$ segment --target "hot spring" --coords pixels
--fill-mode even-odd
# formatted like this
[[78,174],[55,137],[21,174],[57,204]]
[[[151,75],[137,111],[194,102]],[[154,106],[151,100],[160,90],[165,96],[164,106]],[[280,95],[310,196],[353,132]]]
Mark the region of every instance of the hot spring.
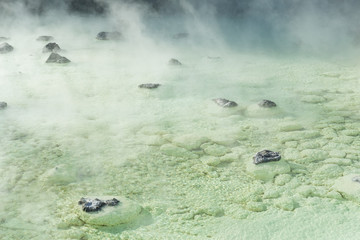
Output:
[[[1,5],[0,44],[6,42],[14,47],[13,51],[0,54],[0,101],[8,105],[0,110],[0,239],[359,239],[360,191],[360,66],[356,36],[348,24],[354,20],[357,5],[336,6],[324,0],[326,10],[308,3],[295,10],[285,3],[255,1],[237,15],[212,1],[205,5],[181,2],[176,5],[182,11],[154,11],[145,3],[106,1],[110,8],[105,16],[70,13],[63,6],[51,8],[39,15],[28,12],[26,5],[4,1]],[[94,212],[85,212],[78,202],[82,198],[106,200],[115,198],[120,202],[115,206],[109,204]],[[57,53],[72,61],[68,63],[45,63],[51,53],[43,53],[44,45],[55,41],[62,49]],[[254,164],[253,156],[264,149],[280,153],[281,160]],[[122,33],[119,39],[100,40],[95,37],[102,31]],[[236,102],[235,107],[221,107],[212,100],[221,98]],[[258,105],[263,99],[275,102],[277,107],[266,108]],[[140,88],[139,84],[160,84],[156,89]],[[51,35],[52,41],[37,41],[38,36]],[[169,59],[177,59],[182,65],[169,65]],[[284,12],[289,22],[279,20]]]

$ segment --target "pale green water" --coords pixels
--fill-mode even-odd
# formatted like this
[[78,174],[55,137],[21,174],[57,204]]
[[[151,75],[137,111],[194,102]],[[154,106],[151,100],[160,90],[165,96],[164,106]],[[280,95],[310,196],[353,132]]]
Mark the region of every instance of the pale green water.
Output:
[[[0,207],[0,229],[2,239],[293,239],[358,239],[359,199],[346,196],[332,186],[338,179],[351,173],[360,174],[360,139],[359,135],[360,123],[360,67],[355,63],[328,62],[309,58],[274,57],[259,53],[245,54],[215,49],[175,47],[171,45],[159,46],[151,41],[141,46],[126,41],[120,43],[100,42],[84,33],[74,42],[69,36],[58,36],[57,41],[66,51],[61,53],[73,62],[65,66],[43,64],[48,56],[41,53],[43,43],[36,42],[30,47],[25,43],[36,38],[35,34],[24,39],[14,37],[13,45],[18,46],[13,53],[0,56],[0,100],[8,103],[10,107],[0,112],[1,149],[0,154],[0,189],[2,200]],[[76,202],[83,196],[124,196],[142,206],[144,215],[137,224],[108,228],[97,228],[77,220]],[[278,151],[282,154],[281,166],[267,164],[260,174],[252,163],[252,156],[263,148]],[[219,96],[238,102],[239,106],[233,109],[222,109],[210,100]],[[276,110],[260,109],[256,103],[263,99],[271,99],[279,105]],[[156,90],[139,89],[136,85],[149,82],[162,83]],[[168,66],[167,61],[174,56],[185,65],[181,67]]]

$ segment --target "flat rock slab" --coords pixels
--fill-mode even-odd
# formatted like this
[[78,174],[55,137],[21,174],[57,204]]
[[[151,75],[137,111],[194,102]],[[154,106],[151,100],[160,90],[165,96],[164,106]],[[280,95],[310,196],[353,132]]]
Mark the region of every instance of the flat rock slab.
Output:
[[137,87],[141,88],[152,89],[158,88],[161,84],[149,83],[145,83],[147,84],[141,84]]
[[258,103],[258,104],[260,107],[269,108],[275,107],[277,106],[275,102],[268,100],[263,100]]
[[215,98],[217,99],[212,99],[214,102],[220,106],[226,108],[239,106],[238,105],[236,102],[232,101],[222,98]]
[[168,64],[174,66],[179,66],[183,64],[178,60],[173,58],[169,60]]
[[45,45],[42,51],[43,51],[43,53],[51,52],[55,53],[60,51],[61,49],[58,44],[54,43],[49,43]]
[[122,38],[122,34],[121,33],[116,31],[114,32],[106,32],[102,31],[104,32],[99,32],[96,37],[96,39],[101,40],[120,40]]
[[[103,200],[99,199],[109,199],[111,200],[115,199],[119,201],[119,203],[112,205],[109,201],[106,205],[106,201],[103,201],[105,204],[102,206],[101,211],[97,211],[89,212],[83,211],[82,207],[77,207],[77,214],[80,219],[84,222],[91,225],[102,226],[116,226],[129,223],[136,220],[140,215],[142,211],[142,207],[136,203],[128,199],[122,197],[116,196],[103,196],[98,198],[99,202]],[[86,198],[95,200],[97,198]]]
[[46,63],[67,63],[71,62],[70,60],[65,57],[62,56],[56,53],[51,53],[49,57],[46,61]]
[[8,53],[12,51],[13,51],[14,48],[9,44],[5,42],[5,43],[0,44],[0,54]]
[[349,200],[351,200],[360,203],[360,174],[348,174],[348,175],[340,177],[335,181],[335,183],[332,188],[336,191],[341,192],[342,196]]
[[253,160],[254,164],[258,164],[263,163],[274,161],[279,161],[281,158],[281,154],[280,156],[279,152],[275,152],[268,150],[263,150],[259,152],[253,157]]
[[5,102],[0,102],[0,110],[3,109],[7,108],[7,103]]
[[45,42],[54,40],[55,39],[51,36],[40,36],[35,40],[40,41],[45,41]]

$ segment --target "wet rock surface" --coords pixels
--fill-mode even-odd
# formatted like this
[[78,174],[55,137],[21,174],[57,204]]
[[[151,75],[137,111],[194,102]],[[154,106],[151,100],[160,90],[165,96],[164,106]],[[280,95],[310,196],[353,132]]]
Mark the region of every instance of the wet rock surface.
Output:
[[222,98],[217,98],[212,100],[220,106],[226,108],[232,107],[236,107],[238,104],[236,102],[232,101]]
[[157,88],[162,84],[152,83],[148,83],[144,84],[140,84],[138,87],[140,88],[153,89]]
[[5,102],[0,102],[0,110],[3,109],[7,108],[7,103]]
[[278,161],[282,158],[281,157],[279,153],[280,152],[275,152],[268,150],[263,150],[259,152],[253,157],[254,163],[254,164],[258,164],[268,162],[274,161]]
[[54,40],[55,39],[51,36],[40,36],[35,40],[40,41],[45,41],[46,42]]
[[79,202],[77,203],[80,205],[82,205],[82,210],[86,212],[96,212],[101,210],[102,208],[103,207],[107,205],[108,206],[115,206],[119,204],[121,202],[115,198],[109,200],[103,201],[97,198],[93,199],[87,198],[81,198]]
[[268,100],[263,100],[258,103],[258,104],[260,107],[269,108],[275,107],[277,106],[275,102]]
[[71,62],[70,60],[65,57],[62,56],[56,53],[51,53],[51,54],[47,60],[46,59],[46,63],[67,63]]
[[178,60],[173,58],[171,59],[170,59],[168,63],[170,64],[168,65],[179,66],[183,64]]
[[0,44],[0,54],[1,54],[7,53],[13,51],[14,48],[9,44],[5,42],[5,43]]
[[61,50],[61,49],[57,43],[49,43],[45,45],[42,51],[43,51],[43,53],[51,52],[55,53]]
[[120,40],[122,38],[122,34],[121,33],[116,31],[114,32],[106,32],[102,31],[104,32],[99,32],[96,37],[96,39],[101,40]]

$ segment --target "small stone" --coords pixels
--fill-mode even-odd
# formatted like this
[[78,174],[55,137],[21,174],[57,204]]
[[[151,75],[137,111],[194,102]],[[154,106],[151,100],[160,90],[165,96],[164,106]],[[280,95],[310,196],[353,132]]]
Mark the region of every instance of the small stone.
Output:
[[58,44],[54,43],[49,43],[45,45],[43,49],[43,53],[52,52],[56,53],[57,52],[61,50]]
[[180,60],[175,59],[171,58],[173,59],[170,59],[168,63],[170,64],[168,65],[179,66],[183,64],[179,61]]
[[276,107],[277,106],[276,103],[273,102],[269,100],[263,100],[257,104],[261,107],[268,108]]
[[49,57],[46,61],[46,63],[67,63],[71,62],[70,60],[65,57],[62,56],[56,53],[51,53]]
[[137,87],[141,88],[154,89],[159,87],[161,85],[159,84],[151,83],[147,83],[145,84],[141,84]]
[[81,198],[79,202],[77,203],[80,205],[82,205],[82,210],[86,212],[93,212],[100,211],[103,206],[106,205],[103,201],[97,198],[93,199],[85,198]]
[[5,102],[0,102],[0,109],[4,109],[7,108],[7,103]]
[[280,152],[275,152],[268,150],[263,150],[259,152],[253,157],[254,163],[255,164],[263,163],[273,161],[278,161],[282,158],[281,157],[279,153]]
[[8,53],[12,51],[13,51],[14,48],[12,46],[5,42],[5,43],[0,44],[0,54]]
[[101,40],[118,40],[122,38],[122,34],[120,32],[114,31],[116,32],[99,32],[97,35],[96,39]]
[[110,200],[106,200],[105,203],[106,205],[110,206],[114,206],[118,205],[120,201],[115,198],[114,198]]
[[40,36],[35,40],[40,41],[52,41],[54,38],[51,36]]
[[220,106],[226,108],[232,107],[236,107],[238,104],[236,102],[221,98],[217,98],[212,100]]
[[353,182],[357,182],[360,183],[360,176],[358,175],[359,176],[354,176],[352,179]]

